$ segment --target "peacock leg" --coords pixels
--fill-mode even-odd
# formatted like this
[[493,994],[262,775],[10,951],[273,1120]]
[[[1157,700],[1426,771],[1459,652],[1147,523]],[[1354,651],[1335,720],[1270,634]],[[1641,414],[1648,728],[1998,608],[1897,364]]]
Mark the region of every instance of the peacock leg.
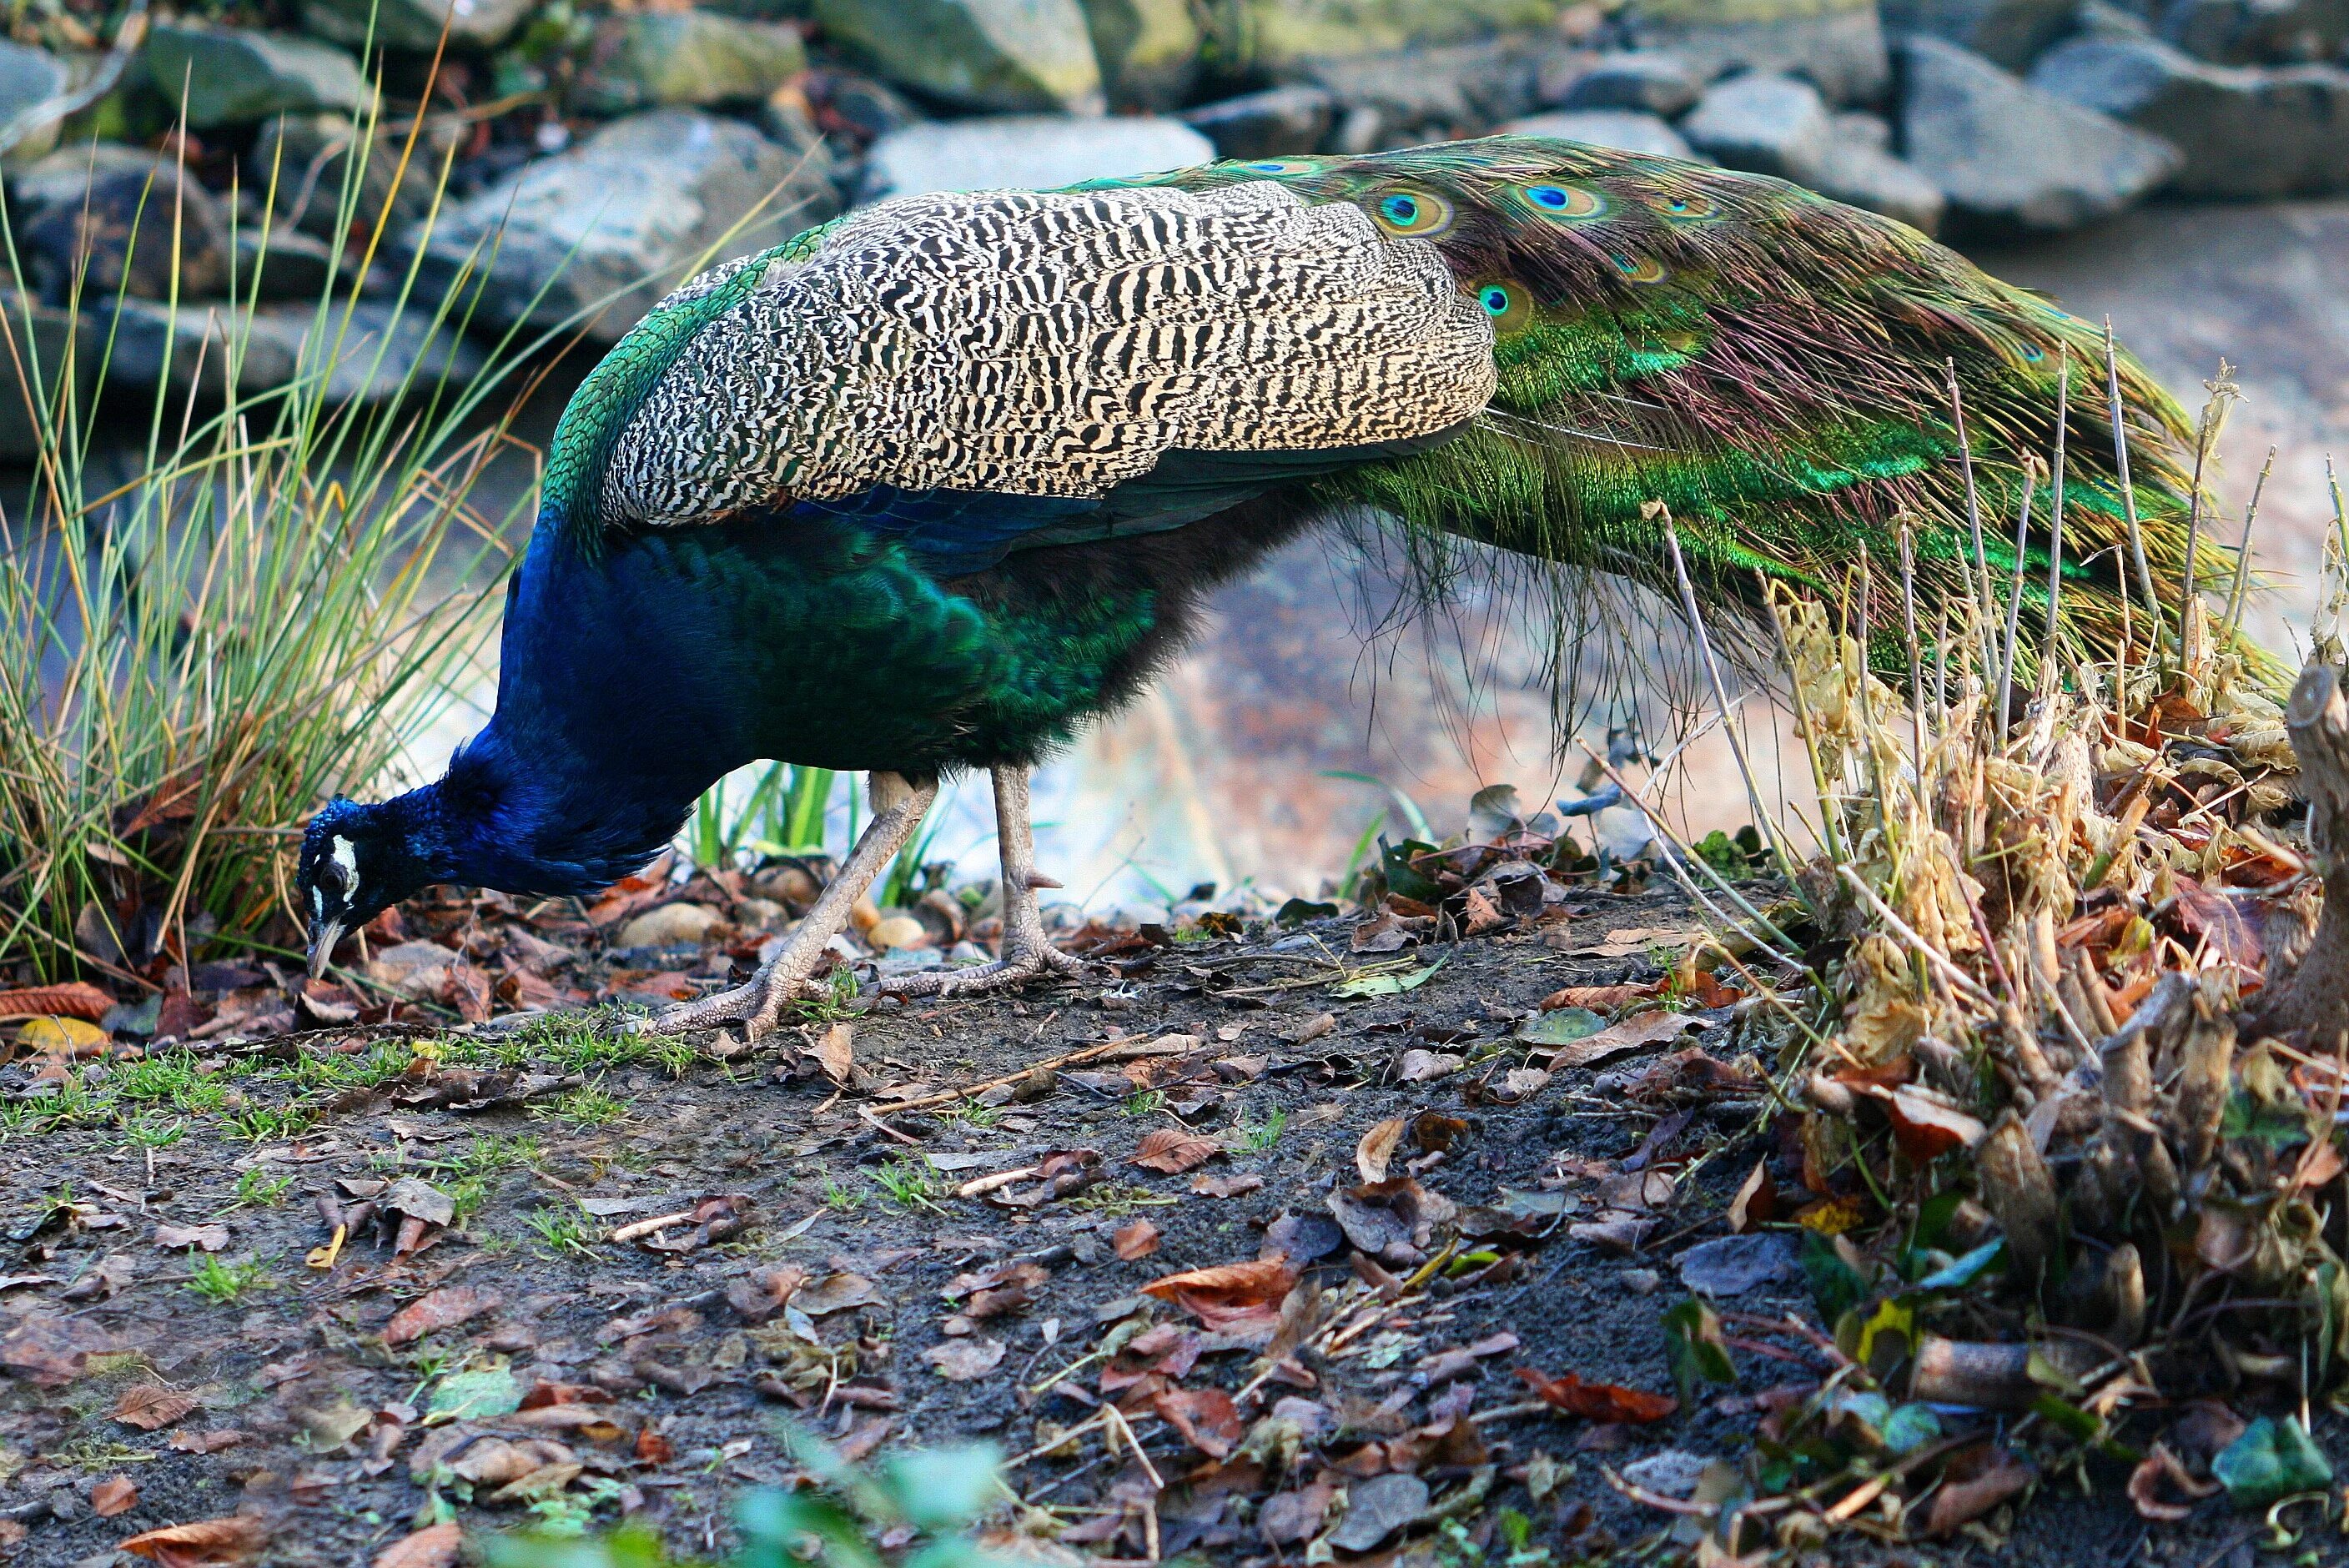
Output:
[[1083,962],[1053,947],[1044,932],[1036,889],[1060,885],[1036,874],[1027,769],[1023,766],[999,766],[992,769],[1002,875],[1002,938],[997,961],[950,971],[934,971],[887,980],[881,987],[885,994],[905,996],[947,996],[1005,989],[1047,975],[1077,973]]
[[846,926],[853,905],[864,894],[888,862],[910,840],[936,795],[936,779],[910,780],[897,773],[876,771],[870,775],[870,798],[875,815],[843,865],[778,953],[744,985],[664,1010],[649,1021],[649,1028],[666,1034],[743,1023],[748,1039],[755,1041],[773,1027],[787,1003],[806,997],[822,998],[827,989],[810,978],[828,943]]

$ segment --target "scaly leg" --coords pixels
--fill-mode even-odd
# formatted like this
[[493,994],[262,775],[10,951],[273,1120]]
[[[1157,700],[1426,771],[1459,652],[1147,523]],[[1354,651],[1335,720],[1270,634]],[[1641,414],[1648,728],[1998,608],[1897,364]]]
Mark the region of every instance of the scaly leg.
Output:
[[947,996],[1005,989],[1050,974],[1074,974],[1083,969],[1083,962],[1053,947],[1045,934],[1035,889],[1060,885],[1035,872],[1027,768],[1005,765],[992,769],[1002,875],[1002,935],[999,960],[952,971],[931,971],[888,980],[882,986],[884,993],[903,996]]
[[869,797],[875,815],[843,865],[779,953],[742,985],[667,1008],[649,1019],[649,1028],[664,1033],[707,1029],[735,1022],[743,1023],[748,1039],[757,1040],[775,1026],[786,1003],[805,997],[822,998],[825,989],[809,978],[828,943],[846,926],[852,906],[864,894],[888,862],[910,840],[937,794],[936,779],[912,781],[896,773],[876,771],[870,775]]

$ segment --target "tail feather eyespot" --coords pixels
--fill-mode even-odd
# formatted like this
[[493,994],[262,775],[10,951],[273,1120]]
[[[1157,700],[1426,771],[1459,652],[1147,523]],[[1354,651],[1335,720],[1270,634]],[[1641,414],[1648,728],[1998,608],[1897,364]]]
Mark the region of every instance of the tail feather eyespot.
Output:
[[1452,203],[1441,195],[1419,187],[1392,188],[1371,193],[1368,199],[1369,211],[1375,223],[1387,234],[1401,237],[1427,238],[1449,229],[1455,212]]
[[1554,182],[1537,182],[1516,188],[1513,193],[1520,204],[1545,218],[1567,222],[1587,222],[1606,216],[1610,205],[1601,193],[1583,186]]

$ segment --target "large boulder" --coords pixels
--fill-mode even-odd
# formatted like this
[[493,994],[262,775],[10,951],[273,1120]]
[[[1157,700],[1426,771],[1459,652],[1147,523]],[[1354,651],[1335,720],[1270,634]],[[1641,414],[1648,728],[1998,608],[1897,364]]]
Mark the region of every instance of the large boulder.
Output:
[[608,13],[596,23],[577,88],[580,106],[595,114],[613,115],[662,106],[704,106],[763,100],[806,67],[806,51],[798,31],[784,25],[740,20],[704,11]]
[[1938,38],[1920,36],[1904,41],[1900,54],[1905,89],[1900,110],[1901,140],[1907,159],[1944,192],[1953,216],[1992,229],[2064,230],[2112,215],[2142,199],[2174,175],[2184,160],[2175,146],[2094,109],[2028,84],[1978,56]]
[[1556,110],[1511,121],[1499,128],[1508,134],[1557,139],[1629,152],[1688,160],[1696,157],[1690,145],[1669,123],[1657,115],[1625,109]]
[[305,0],[302,21],[308,33],[356,48],[368,44],[418,52],[429,52],[440,46],[445,26],[448,46],[458,50],[486,50],[504,41],[532,10],[532,0]]
[[1243,41],[1248,64],[1278,76],[1293,75],[1309,63],[1353,56],[1388,54],[1512,34],[1553,36],[1561,15],[1571,7],[1568,0],[1233,0],[1234,33]]
[[230,232],[222,201],[171,161],[147,168],[127,166],[91,175],[83,188],[31,213],[18,234],[19,259],[26,263],[46,302],[66,304],[78,285],[85,300],[109,299],[120,293],[150,299],[217,294],[229,284]]
[[145,64],[154,84],[193,129],[261,121],[287,112],[356,111],[369,100],[369,90],[352,55],[340,48],[303,36],[185,22],[160,22],[150,26],[144,50]]
[[1898,37],[1920,33],[1946,39],[1981,55],[2005,68],[2020,72],[2052,42],[2071,28],[2077,7],[2076,0],[1881,0],[1883,25]]
[[714,245],[725,242],[714,261],[762,249],[837,211],[829,182],[809,178],[784,150],[743,123],[688,109],[659,109],[615,121],[561,154],[533,162],[462,201],[444,207],[428,237],[413,232],[408,245],[422,247],[421,297],[437,298],[469,273],[479,281],[478,322],[553,327],[584,319],[591,338],[616,342]]
[[1109,102],[1116,109],[1163,112],[1178,108],[1188,96],[1198,73],[1203,35],[1189,0],[1082,0],[1088,28]]
[[1318,151],[1334,122],[1337,106],[1334,96],[1322,88],[1300,84],[1270,88],[1185,109],[1179,119],[1208,139],[1219,158],[1257,159]]
[[1834,200],[1893,218],[1930,235],[1939,231],[1948,201],[1939,185],[1911,164],[1889,152],[1872,138],[1850,134],[1844,129],[1847,117],[1837,117],[1837,133],[1803,182],[1812,189]]
[[1112,178],[1195,165],[1214,160],[1215,149],[1204,135],[1175,119],[1135,117],[1093,119],[1068,117],[1006,116],[919,123],[885,137],[872,146],[866,158],[864,194],[870,198],[937,191],[1052,189],[1092,179]]
[[64,63],[43,50],[0,40],[0,150],[19,159],[36,158],[57,145],[59,126],[68,103],[68,70]]
[[2032,72],[2032,83],[2061,99],[2107,114],[2168,140],[2184,155],[2173,186],[2182,194],[2205,198],[2257,199],[2349,191],[2349,72],[2321,64],[2266,69],[2214,66],[2153,38],[2109,36],[2070,40],[2044,57]]
[[1624,14],[1631,36],[1644,47],[1666,49],[1679,56],[1704,80],[1734,69],[1791,73],[1807,77],[1834,103],[1860,103],[1879,98],[1890,79],[1887,48],[1876,0],[1631,0]]
[[2349,37],[2349,0],[2172,0],[2159,15],[2162,36],[2196,57],[2220,64],[2313,63],[2336,59]]
[[896,84],[966,107],[990,110],[1099,113],[1104,106],[1102,75],[1084,13],[1075,0],[814,0],[813,14],[826,38]]
[[325,241],[343,239],[347,160],[365,142],[365,161],[349,218],[371,230],[381,221],[388,233],[401,232],[429,211],[448,155],[471,133],[468,122],[451,114],[427,117],[414,150],[403,160],[407,129],[378,126],[369,137],[349,117],[340,114],[291,114],[275,117],[262,125],[245,163],[246,190],[273,195],[282,222]]
[[1753,73],[1715,83],[1682,123],[1679,129],[1692,146],[1728,167],[1807,182],[1824,162],[1834,138],[1833,121],[1820,91],[1807,81],[1775,73]]

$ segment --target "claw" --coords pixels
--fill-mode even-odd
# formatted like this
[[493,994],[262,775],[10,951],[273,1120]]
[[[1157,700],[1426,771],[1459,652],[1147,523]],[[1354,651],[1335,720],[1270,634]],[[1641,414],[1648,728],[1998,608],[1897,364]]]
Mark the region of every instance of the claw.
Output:
[[1034,979],[1076,975],[1085,968],[1084,961],[1046,944],[1022,951],[1009,952],[997,961],[950,971],[936,971],[896,977],[882,983],[881,994],[904,998],[939,998],[1009,990]]

